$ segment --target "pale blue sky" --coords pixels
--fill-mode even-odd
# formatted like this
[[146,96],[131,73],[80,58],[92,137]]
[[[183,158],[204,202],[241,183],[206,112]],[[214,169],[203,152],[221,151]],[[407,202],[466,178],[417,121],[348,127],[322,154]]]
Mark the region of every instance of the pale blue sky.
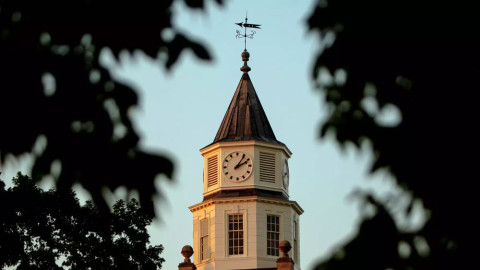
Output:
[[[354,231],[359,214],[357,201],[348,199],[348,195],[357,187],[372,189],[381,192],[392,189],[391,180],[386,174],[368,175],[371,154],[365,149],[359,152],[352,147],[341,150],[332,139],[319,140],[318,131],[320,125],[326,114],[320,91],[314,89],[310,76],[314,57],[319,48],[315,35],[308,34],[305,20],[312,9],[313,1],[242,0],[234,2],[228,1],[222,9],[210,0],[205,12],[186,12],[181,3],[177,3],[174,13],[174,26],[207,46],[215,60],[211,62],[203,62],[196,59],[191,52],[183,52],[176,66],[168,73],[157,60],[149,59],[139,52],[133,55],[123,54],[118,65],[109,60],[108,53],[104,55],[106,65],[110,66],[114,77],[132,86],[140,92],[140,107],[132,112],[142,138],[141,144],[144,149],[169,155],[175,163],[174,183],[168,183],[159,177],[157,187],[165,198],[157,201],[157,211],[163,221],[153,223],[150,229],[151,242],[165,245],[163,256],[166,260],[163,269],[175,269],[182,260],[180,252],[183,245],[192,245],[192,216],[187,207],[202,201],[202,171],[203,161],[199,150],[212,142],[240,79],[242,62],[240,55],[244,47],[243,40],[235,39],[235,32],[238,28],[234,23],[243,22],[247,9],[250,23],[262,24],[262,29],[257,31],[254,39],[246,41],[250,55],[251,79],[277,138],[288,146],[293,153],[290,163],[290,199],[298,202],[305,211],[300,220],[301,262],[302,269],[311,269],[316,261],[327,255],[330,250],[347,239]],[[2,176],[3,180],[9,181],[18,167],[11,166]]]

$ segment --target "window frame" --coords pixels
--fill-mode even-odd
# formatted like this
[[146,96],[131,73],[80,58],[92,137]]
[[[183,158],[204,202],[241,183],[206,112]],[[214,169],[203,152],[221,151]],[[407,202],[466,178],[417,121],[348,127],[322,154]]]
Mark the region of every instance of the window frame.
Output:
[[[243,256],[246,254],[245,237],[245,218],[243,213],[233,213],[227,215],[227,256]],[[233,217],[237,217],[236,219]]]
[[298,220],[294,219],[293,224],[294,228],[293,229],[293,256],[295,261],[298,262],[299,262],[299,224]]
[[280,226],[281,222],[281,218],[279,215],[267,214],[266,239],[266,252],[267,256],[273,256],[278,257],[280,253],[279,248],[280,234],[281,230]]
[[200,229],[199,233],[200,239],[199,243],[200,249],[200,261],[202,261],[210,259],[210,255],[208,250],[209,244],[209,223],[207,218],[200,220]]

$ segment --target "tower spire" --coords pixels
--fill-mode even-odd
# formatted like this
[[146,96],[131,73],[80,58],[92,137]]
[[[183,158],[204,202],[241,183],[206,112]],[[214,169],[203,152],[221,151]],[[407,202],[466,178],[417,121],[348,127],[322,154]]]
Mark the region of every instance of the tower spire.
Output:
[[[258,97],[248,74],[251,69],[248,65],[250,55],[246,48],[245,48],[241,55],[244,64],[240,69],[243,74],[215,138],[213,143],[221,142],[244,141],[260,141],[283,145],[283,143],[277,140],[272,129]],[[260,29],[260,25],[247,23],[248,19],[245,17],[245,23],[235,23],[243,28],[253,28]],[[237,29],[237,38],[253,38],[254,30],[251,35],[241,34]]]
[[247,64],[250,55],[246,49],[241,54],[244,64],[240,69],[243,74],[222,122],[213,143],[228,141],[247,141],[252,140],[268,142],[279,144],[284,144],[277,140],[272,129],[262,106],[248,74],[251,69]]

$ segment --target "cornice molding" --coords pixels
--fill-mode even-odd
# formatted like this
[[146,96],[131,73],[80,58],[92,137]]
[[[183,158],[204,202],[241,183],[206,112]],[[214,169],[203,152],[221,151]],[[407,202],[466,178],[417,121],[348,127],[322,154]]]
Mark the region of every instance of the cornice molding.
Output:
[[189,209],[192,213],[215,204],[223,204],[238,203],[255,202],[259,202],[272,204],[279,205],[290,206],[296,211],[298,215],[301,215],[304,211],[296,201],[284,200],[271,198],[267,198],[256,196],[249,196],[247,197],[241,197],[219,198],[213,198],[194,205],[189,207]]
[[240,141],[218,142],[207,146],[199,150],[202,155],[204,155],[210,152],[214,151],[219,148],[227,148],[243,146],[259,146],[274,149],[283,150],[288,157],[290,158],[292,154],[292,153],[288,147],[284,144],[278,144],[267,142],[251,140],[249,141]]

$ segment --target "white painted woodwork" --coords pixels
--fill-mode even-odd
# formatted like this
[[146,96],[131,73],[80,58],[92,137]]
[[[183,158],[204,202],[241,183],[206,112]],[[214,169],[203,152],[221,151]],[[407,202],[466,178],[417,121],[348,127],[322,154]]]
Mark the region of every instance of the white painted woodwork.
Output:
[[[262,189],[282,192],[288,199],[288,187],[284,187],[282,183],[283,168],[285,161],[290,158],[291,153],[287,146],[278,144],[255,141],[243,141],[239,142],[222,142],[207,146],[200,151],[204,158],[204,188],[203,195],[206,196],[221,190],[236,189],[263,188]],[[230,180],[223,174],[222,165],[226,157],[231,153],[237,151],[248,154],[253,160],[253,173],[244,181],[238,182]],[[275,166],[265,171],[260,171],[261,166],[260,161],[261,153],[274,156]],[[217,172],[212,172],[213,165],[211,161],[217,159]],[[274,173],[274,179],[269,178],[263,178],[260,176]],[[217,177],[217,179],[212,179],[212,177]]]
[[[280,240],[287,240],[293,243],[294,227],[294,221],[299,222],[298,218],[303,211],[296,202],[291,201],[250,196],[252,197],[216,198],[194,205],[189,208],[193,214],[193,247],[195,252],[193,256],[193,260],[198,270],[226,269],[246,269],[267,268],[276,266],[276,261],[278,257],[267,255],[267,215],[276,215],[280,217]],[[228,214],[243,214],[244,218],[244,255],[228,255]],[[210,257],[204,260],[200,260],[200,240],[201,224],[200,220],[208,219],[209,225],[208,237],[209,248],[208,253]],[[293,249],[289,253],[296,263],[294,268],[297,270],[301,269],[299,263],[293,256]]]

